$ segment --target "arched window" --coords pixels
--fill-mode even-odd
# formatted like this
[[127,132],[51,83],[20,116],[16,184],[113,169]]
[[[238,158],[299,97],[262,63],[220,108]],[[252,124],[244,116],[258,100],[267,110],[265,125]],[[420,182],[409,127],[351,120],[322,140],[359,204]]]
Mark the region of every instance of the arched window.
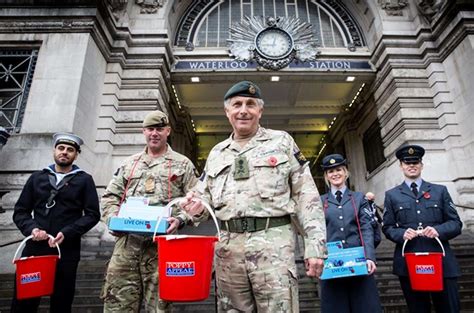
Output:
[[227,47],[227,40],[229,36],[229,29],[233,23],[241,21],[246,16],[298,17],[301,21],[312,23],[314,31],[314,35],[322,48],[357,46],[363,46],[362,36],[353,19],[343,5],[336,1],[304,0],[286,0],[282,1],[272,0],[227,0],[223,1],[203,1],[190,7],[181,21],[175,44],[181,46],[192,43],[194,47]]

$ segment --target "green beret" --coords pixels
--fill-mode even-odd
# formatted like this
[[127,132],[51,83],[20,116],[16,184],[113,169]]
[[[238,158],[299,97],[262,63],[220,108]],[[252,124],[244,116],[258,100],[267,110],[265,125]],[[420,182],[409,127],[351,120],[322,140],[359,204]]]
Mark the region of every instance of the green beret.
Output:
[[53,136],[53,141],[54,147],[55,147],[60,144],[66,144],[72,146],[79,152],[81,151],[79,147],[83,144],[83,140],[78,136],[74,134],[70,133],[55,133]]
[[257,98],[261,99],[261,93],[260,89],[255,83],[248,81],[241,81],[232,86],[227,92],[224,97],[224,101],[232,97],[239,96]]
[[168,117],[164,112],[160,111],[154,111],[146,115],[143,121],[143,126],[144,128],[153,126],[156,127],[164,127],[169,125],[169,121]]

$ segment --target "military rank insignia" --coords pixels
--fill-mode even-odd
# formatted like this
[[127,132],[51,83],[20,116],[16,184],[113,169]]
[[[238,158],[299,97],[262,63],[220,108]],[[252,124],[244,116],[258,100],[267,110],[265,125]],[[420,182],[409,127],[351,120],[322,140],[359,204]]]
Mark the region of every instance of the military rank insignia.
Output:
[[249,168],[247,160],[244,156],[241,156],[235,159],[235,166],[234,179],[236,180],[249,178]]

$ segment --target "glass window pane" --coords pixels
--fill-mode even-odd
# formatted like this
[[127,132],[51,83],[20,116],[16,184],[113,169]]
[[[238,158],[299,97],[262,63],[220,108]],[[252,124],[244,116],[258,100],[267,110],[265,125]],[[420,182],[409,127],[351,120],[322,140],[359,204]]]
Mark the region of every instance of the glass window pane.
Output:
[[208,23],[207,46],[209,47],[213,47],[217,46],[217,42],[218,24],[218,14],[213,14],[211,17],[210,15],[208,19]]
[[321,47],[344,47],[344,36],[336,25],[337,21],[331,16],[327,14],[323,6],[308,0],[289,0],[285,1],[269,0],[228,0],[214,7],[212,12],[207,16],[207,22],[195,21],[201,25],[194,39],[194,45],[197,47],[227,47],[227,40],[229,36],[228,28],[234,23],[240,21],[242,17],[249,16],[281,16],[292,17],[296,16],[301,20],[313,24],[314,35]]
[[18,117],[23,115],[25,108],[29,90],[32,79],[37,56],[37,51],[5,50],[0,50],[0,125],[10,131],[14,130],[19,131],[22,122]]
[[272,0],[264,0],[265,10],[265,16],[269,16],[273,17],[275,16],[274,7],[274,1]]
[[226,39],[228,38],[229,18],[229,6],[226,4],[224,4],[220,6],[220,28],[219,30],[220,34],[219,43],[219,47],[226,47],[227,43]]

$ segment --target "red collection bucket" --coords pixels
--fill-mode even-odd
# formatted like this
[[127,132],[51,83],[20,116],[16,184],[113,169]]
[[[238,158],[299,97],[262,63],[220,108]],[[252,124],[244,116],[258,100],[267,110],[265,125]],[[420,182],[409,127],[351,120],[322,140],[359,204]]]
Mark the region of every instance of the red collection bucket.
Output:
[[[56,244],[59,254],[57,255],[33,256],[16,259],[19,252],[26,243],[26,241],[32,238],[34,236],[27,236],[21,243],[15,253],[12,263],[16,265],[16,279],[17,299],[21,300],[22,299],[32,298],[50,295],[53,293],[57,260],[60,259],[60,250],[58,245]],[[54,237],[50,235],[47,236],[54,239]]]
[[[188,302],[201,301],[207,299],[209,295],[212,272],[212,267],[214,255],[214,246],[219,237],[213,236],[171,235],[161,235],[153,238],[157,242],[158,256],[159,286],[159,296],[162,300],[177,302]],[[210,213],[216,225],[218,235],[219,233],[219,227],[214,213],[206,202],[202,202]],[[172,201],[168,204],[169,207],[183,199],[179,198]]]
[[445,250],[440,240],[436,236],[437,241],[442,248],[442,252],[420,252],[404,253],[404,251],[407,241],[406,239],[402,248],[402,256],[404,256],[406,261],[411,286],[413,290],[420,291],[443,291],[443,274],[442,259],[445,255]]

